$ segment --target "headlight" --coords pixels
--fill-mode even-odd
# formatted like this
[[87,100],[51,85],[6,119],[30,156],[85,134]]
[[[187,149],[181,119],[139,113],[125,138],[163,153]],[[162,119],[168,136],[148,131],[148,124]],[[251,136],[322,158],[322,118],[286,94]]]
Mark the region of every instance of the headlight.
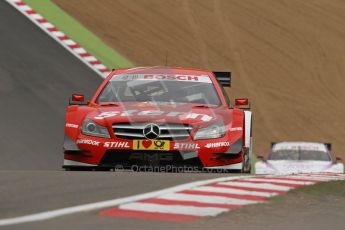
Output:
[[89,119],[85,119],[82,126],[82,133],[86,135],[99,137],[110,138],[110,136],[108,131],[106,127],[96,124],[95,122]]
[[194,136],[194,140],[205,139],[219,138],[224,136],[226,131],[224,124],[221,122],[216,122],[216,123],[208,127],[199,129]]

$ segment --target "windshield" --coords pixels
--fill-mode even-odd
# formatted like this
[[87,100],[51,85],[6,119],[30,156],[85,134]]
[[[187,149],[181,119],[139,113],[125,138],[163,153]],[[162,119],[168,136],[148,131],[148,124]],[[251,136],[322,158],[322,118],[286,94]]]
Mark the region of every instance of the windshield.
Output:
[[[220,105],[220,100],[210,78],[206,75],[198,76],[176,75],[149,75],[139,74],[135,75],[131,74],[126,75],[122,74],[123,75],[115,75],[108,83],[99,96],[97,102],[128,102],[132,101],[149,102],[189,103],[206,104],[215,105]],[[160,78],[156,78],[153,76],[164,76]]]
[[325,161],[329,161],[331,160],[329,155],[327,152],[314,150],[300,150],[296,149],[292,150],[285,150],[281,149],[281,150],[274,151],[269,154],[268,160],[308,160]]

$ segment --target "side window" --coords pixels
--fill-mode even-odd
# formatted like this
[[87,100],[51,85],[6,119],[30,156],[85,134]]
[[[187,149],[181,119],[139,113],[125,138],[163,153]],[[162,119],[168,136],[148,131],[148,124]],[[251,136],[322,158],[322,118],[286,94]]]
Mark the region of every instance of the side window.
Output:
[[220,85],[222,92],[225,98],[226,102],[229,107],[230,104],[230,100],[226,91],[227,90],[223,89],[225,88]]
[[228,95],[224,88],[220,83],[218,79],[216,78],[218,84],[221,89],[222,92],[226,101],[226,103],[229,107],[230,103],[230,100]]

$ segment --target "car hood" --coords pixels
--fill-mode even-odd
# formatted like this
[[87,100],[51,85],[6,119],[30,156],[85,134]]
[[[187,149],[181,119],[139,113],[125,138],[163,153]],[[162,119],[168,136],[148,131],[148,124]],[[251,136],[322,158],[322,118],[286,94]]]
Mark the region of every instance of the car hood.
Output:
[[303,161],[283,160],[267,160],[269,161],[265,162],[266,166],[274,170],[275,171],[282,173],[303,173],[320,172],[324,171],[332,167],[335,164],[331,161]]
[[101,124],[106,123],[110,124],[120,122],[118,123],[127,122],[153,122],[195,124],[205,124],[212,123],[220,119],[225,123],[230,122],[232,117],[228,115],[229,110],[224,106],[217,106],[203,107],[199,104],[179,103],[158,103],[136,102],[126,102],[124,103],[119,103],[115,105],[106,105],[95,108],[92,112],[89,113],[87,117]]

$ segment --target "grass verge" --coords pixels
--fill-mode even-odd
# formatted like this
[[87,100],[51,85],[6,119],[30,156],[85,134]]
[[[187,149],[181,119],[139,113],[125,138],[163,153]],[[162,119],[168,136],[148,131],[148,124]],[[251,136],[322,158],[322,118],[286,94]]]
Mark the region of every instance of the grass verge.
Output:
[[294,196],[301,197],[311,196],[317,199],[323,199],[326,197],[330,198],[331,197],[344,199],[345,197],[345,181],[330,181],[328,182],[322,182],[307,186],[303,186],[299,188],[295,189],[291,191],[286,195],[280,196],[276,196],[271,198],[270,201],[271,204],[279,205],[286,202],[287,199]]
[[251,173],[254,174],[255,174],[255,163],[259,161],[258,160],[255,154],[252,154],[251,159],[251,166],[252,170]]

